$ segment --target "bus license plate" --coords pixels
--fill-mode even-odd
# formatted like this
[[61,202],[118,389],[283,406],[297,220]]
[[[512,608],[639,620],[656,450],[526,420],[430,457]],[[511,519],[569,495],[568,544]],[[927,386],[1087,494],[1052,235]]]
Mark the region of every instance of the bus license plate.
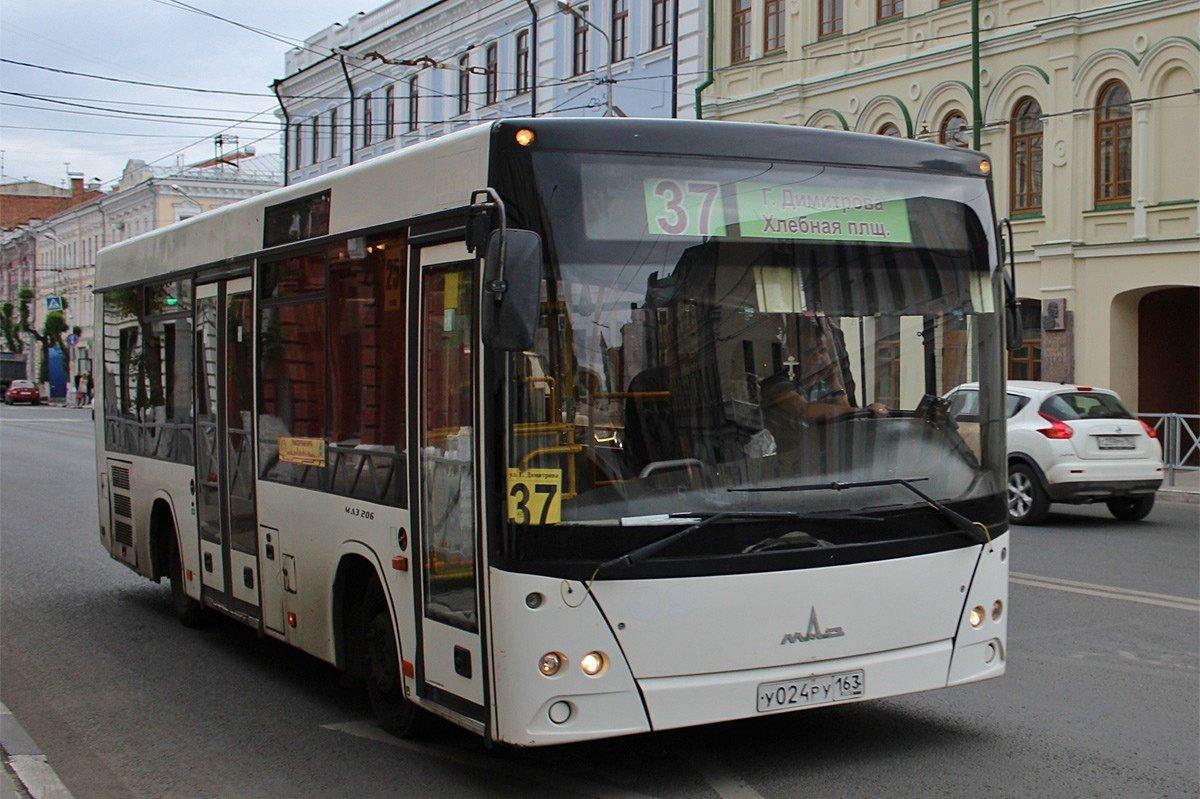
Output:
[[1099,436],[1098,441],[1099,449],[1106,450],[1124,450],[1136,448],[1136,443],[1133,436],[1125,436],[1114,435],[1110,436]]
[[865,687],[864,671],[858,670],[815,676],[794,680],[759,684],[757,691],[757,712],[768,712],[845,700],[863,696]]

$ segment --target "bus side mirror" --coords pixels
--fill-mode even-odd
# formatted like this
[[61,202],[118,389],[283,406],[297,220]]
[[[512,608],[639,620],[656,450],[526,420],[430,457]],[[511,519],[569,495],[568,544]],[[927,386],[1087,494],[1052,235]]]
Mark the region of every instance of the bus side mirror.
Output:
[[1010,220],[1006,217],[997,224],[999,255],[999,259],[1002,269],[1007,255],[1009,268],[1005,273],[1005,294],[1004,303],[1006,343],[1007,350],[1016,351],[1024,346],[1022,324],[1016,292],[1015,254]]
[[533,348],[540,312],[540,294],[542,275],[542,244],[540,236],[534,231],[510,228],[504,231],[494,231],[488,239],[485,266],[485,308],[490,308],[490,321],[485,329],[490,331],[488,343],[501,351],[521,351]]

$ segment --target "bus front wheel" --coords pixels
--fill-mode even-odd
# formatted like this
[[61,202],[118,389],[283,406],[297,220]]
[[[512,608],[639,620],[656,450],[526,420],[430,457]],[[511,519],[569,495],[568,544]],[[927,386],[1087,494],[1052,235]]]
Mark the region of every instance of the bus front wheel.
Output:
[[420,736],[428,731],[432,718],[408,699],[405,695],[397,649],[395,631],[380,587],[375,583],[368,592],[363,605],[364,623],[362,628],[364,637],[363,653],[365,682],[373,714],[384,729],[401,738]]

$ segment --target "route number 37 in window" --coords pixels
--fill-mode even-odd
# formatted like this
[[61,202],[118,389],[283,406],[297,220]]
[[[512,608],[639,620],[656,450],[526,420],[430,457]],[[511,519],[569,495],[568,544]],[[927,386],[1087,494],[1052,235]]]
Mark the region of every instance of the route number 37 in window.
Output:
[[539,469],[523,470],[509,467],[507,471],[507,515],[510,521],[522,525],[536,525],[559,524],[561,520],[561,495],[562,469]]
[[696,236],[725,235],[726,229],[720,184],[716,182],[654,178],[644,180],[645,205],[648,230],[651,235]]

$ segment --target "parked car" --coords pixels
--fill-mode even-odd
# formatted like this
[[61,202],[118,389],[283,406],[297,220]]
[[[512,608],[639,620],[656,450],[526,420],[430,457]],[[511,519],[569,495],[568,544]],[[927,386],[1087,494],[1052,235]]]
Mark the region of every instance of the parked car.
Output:
[[6,391],[4,397],[5,403],[9,405],[20,402],[27,402],[33,405],[40,405],[40,392],[36,386],[30,381],[26,380],[13,380]]
[[[1156,493],[1163,480],[1162,447],[1151,427],[1135,417],[1124,407],[1115,391],[1087,386],[1034,381],[1007,381],[1008,508],[1011,522],[1019,524],[1036,524],[1044,519],[1052,503],[1086,504],[1103,501],[1115,518],[1132,522],[1146,517],[1153,507]],[[978,421],[979,384],[965,384],[948,392],[949,414],[961,427]]]

